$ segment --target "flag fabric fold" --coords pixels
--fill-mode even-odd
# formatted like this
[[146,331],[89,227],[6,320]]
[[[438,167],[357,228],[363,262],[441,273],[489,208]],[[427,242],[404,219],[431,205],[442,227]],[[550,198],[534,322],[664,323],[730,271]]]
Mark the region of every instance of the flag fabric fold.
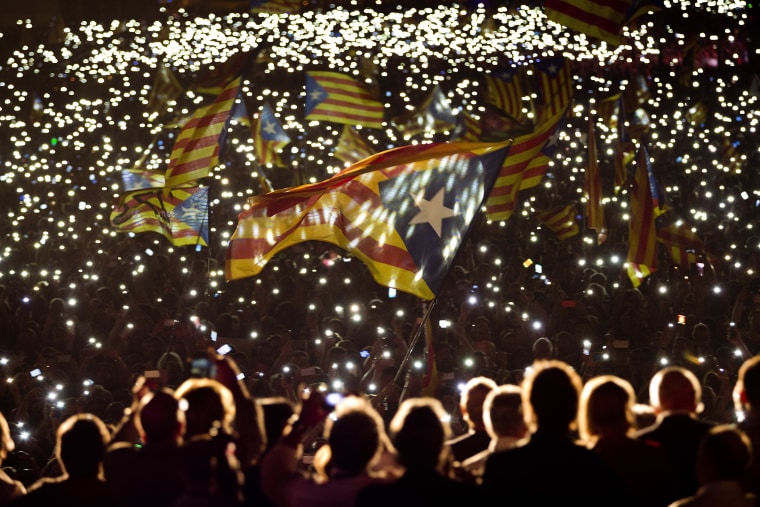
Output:
[[306,241],[322,241],[339,246],[363,262],[378,283],[429,300],[434,298],[470,226],[494,183],[509,148],[507,143],[439,143],[401,147],[376,154],[319,183],[288,188],[249,198],[248,209],[240,213],[238,224],[227,249],[226,278],[232,280],[258,274],[276,253],[288,247]]
[[285,146],[291,142],[291,140],[284,130],[281,124],[275,115],[269,104],[265,103],[262,108],[257,118],[253,120],[252,129],[254,148],[260,165],[283,165],[279,154]]
[[645,278],[658,269],[657,249],[657,233],[655,221],[655,209],[659,205],[655,202],[650,182],[651,166],[648,152],[642,142],[639,151],[634,176],[631,194],[631,215],[629,221],[629,231],[627,261],[627,271],[631,282],[634,287],[638,287]]
[[607,230],[603,204],[602,199],[602,188],[601,177],[598,166],[598,157],[593,115],[589,115],[588,134],[588,157],[584,184],[586,197],[586,222],[587,228],[596,231],[597,235],[597,244],[600,245],[606,241],[607,237]]
[[384,106],[375,97],[354,79],[347,75],[341,73],[329,71],[311,71],[306,73],[306,98],[305,119],[310,120],[319,120],[351,125],[360,125],[372,128],[382,128],[384,113]]
[[218,97],[210,105],[199,108],[180,131],[174,144],[166,174],[166,186],[170,188],[185,185],[192,181],[201,179],[208,176],[212,167],[219,163],[218,157],[227,127],[229,118],[239,91],[240,77],[229,83]]
[[489,220],[507,220],[512,214],[515,208],[519,191],[527,189],[539,184],[545,175],[550,160],[556,150],[556,145],[559,124],[564,117],[564,111],[539,126],[532,132],[516,138],[510,150],[510,155],[506,160],[492,191],[486,203],[486,213]]

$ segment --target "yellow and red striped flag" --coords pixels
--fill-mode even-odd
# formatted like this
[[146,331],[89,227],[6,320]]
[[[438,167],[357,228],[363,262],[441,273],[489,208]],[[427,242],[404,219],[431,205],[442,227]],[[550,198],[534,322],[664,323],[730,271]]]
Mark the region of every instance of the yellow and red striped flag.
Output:
[[319,120],[351,125],[360,125],[373,128],[382,128],[384,113],[383,105],[354,79],[347,75],[341,73],[329,71],[311,71],[306,73],[306,98],[305,119],[310,120]]
[[542,123],[555,116],[568,110],[572,97],[573,91],[572,80],[567,62],[564,57],[553,57],[535,62],[533,66],[536,72],[538,80],[538,88],[542,103],[538,117],[538,122]]
[[612,45],[620,44],[621,38],[619,33],[632,0],[545,0],[544,5],[545,13],[549,19],[581,33],[604,41]]
[[521,122],[525,120],[526,115],[523,111],[523,92],[521,80],[522,80],[521,68],[503,70],[498,74],[491,76],[486,76],[487,92],[486,101],[516,120]]
[[117,199],[110,217],[111,224],[116,231],[136,233],[154,232],[163,236],[176,246],[208,246],[208,187],[194,187],[167,189],[146,189],[125,193]]
[[429,300],[435,297],[468,230],[493,185],[509,149],[509,142],[497,143],[440,143],[406,146],[376,154],[319,183],[283,189],[248,198],[248,208],[239,215],[238,225],[228,246],[226,260],[226,279],[231,280],[258,274],[275,254],[292,245],[313,240],[331,243],[344,249],[365,263],[377,283]]
[[587,228],[597,231],[597,244],[600,245],[606,241],[607,237],[607,230],[603,204],[602,199],[602,188],[601,177],[598,166],[598,157],[593,115],[589,115],[588,134],[588,157],[585,178],[586,210],[586,220]]
[[283,165],[279,154],[285,146],[292,141],[285,131],[269,105],[265,102],[257,118],[253,120],[252,129],[252,133],[255,152],[260,165]]
[[535,218],[540,222],[544,224],[556,235],[558,240],[562,240],[567,239],[579,234],[580,230],[576,218],[576,208],[575,204],[569,204],[555,207],[538,213]]
[[239,90],[240,78],[229,83],[218,97],[209,105],[198,109],[180,131],[174,145],[166,173],[166,188],[182,186],[208,176],[212,167],[219,163],[218,157],[230,115]]
[[360,161],[372,155],[374,151],[354,128],[346,124],[343,129],[334,153],[334,156],[340,160],[350,165]]
[[635,170],[631,196],[627,261],[626,265],[629,277],[633,286],[637,287],[641,284],[642,280],[658,269],[657,248],[657,232],[655,222],[655,203],[650,182],[650,168],[651,164],[648,153],[643,143],[639,149],[639,154]]
[[535,131],[516,138],[510,150],[510,156],[506,159],[495,185],[486,203],[486,213],[489,220],[507,220],[513,213],[519,191],[530,188],[539,184],[546,172],[550,158],[556,150],[556,141],[559,123],[564,117],[564,111],[538,126]]

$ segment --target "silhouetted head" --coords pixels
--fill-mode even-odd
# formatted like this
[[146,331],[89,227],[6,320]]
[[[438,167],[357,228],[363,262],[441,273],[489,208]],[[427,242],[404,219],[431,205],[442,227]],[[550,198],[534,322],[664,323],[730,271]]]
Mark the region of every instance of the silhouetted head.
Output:
[[81,413],[70,417],[61,424],[57,431],[57,458],[63,470],[71,477],[94,477],[100,474],[107,444],[109,440],[109,434],[105,425],[98,417],[88,413]]

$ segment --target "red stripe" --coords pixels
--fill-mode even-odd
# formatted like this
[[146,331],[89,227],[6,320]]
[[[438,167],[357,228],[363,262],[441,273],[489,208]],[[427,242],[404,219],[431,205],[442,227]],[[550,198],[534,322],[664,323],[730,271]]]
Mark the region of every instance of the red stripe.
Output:
[[556,11],[578,21],[578,26],[569,27],[583,32],[582,25],[589,25],[597,27],[600,30],[610,34],[617,35],[620,29],[620,25],[605,17],[588,12],[576,6],[566,2],[557,2],[552,8]]

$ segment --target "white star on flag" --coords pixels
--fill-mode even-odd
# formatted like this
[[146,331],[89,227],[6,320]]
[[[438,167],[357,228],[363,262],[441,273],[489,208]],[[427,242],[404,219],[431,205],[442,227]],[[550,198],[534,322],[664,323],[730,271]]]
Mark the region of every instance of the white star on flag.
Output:
[[456,216],[456,212],[450,208],[445,207],[443,203],[445,190],[442,187],[435,196],[430,200],[424,199],[424,191],[422,191],[416,196],[413,195],[415,204],[420,210],[410,222],[410,224],[416,224],[429,223],[439,237],[441,237],[441,231],[443,219]]

